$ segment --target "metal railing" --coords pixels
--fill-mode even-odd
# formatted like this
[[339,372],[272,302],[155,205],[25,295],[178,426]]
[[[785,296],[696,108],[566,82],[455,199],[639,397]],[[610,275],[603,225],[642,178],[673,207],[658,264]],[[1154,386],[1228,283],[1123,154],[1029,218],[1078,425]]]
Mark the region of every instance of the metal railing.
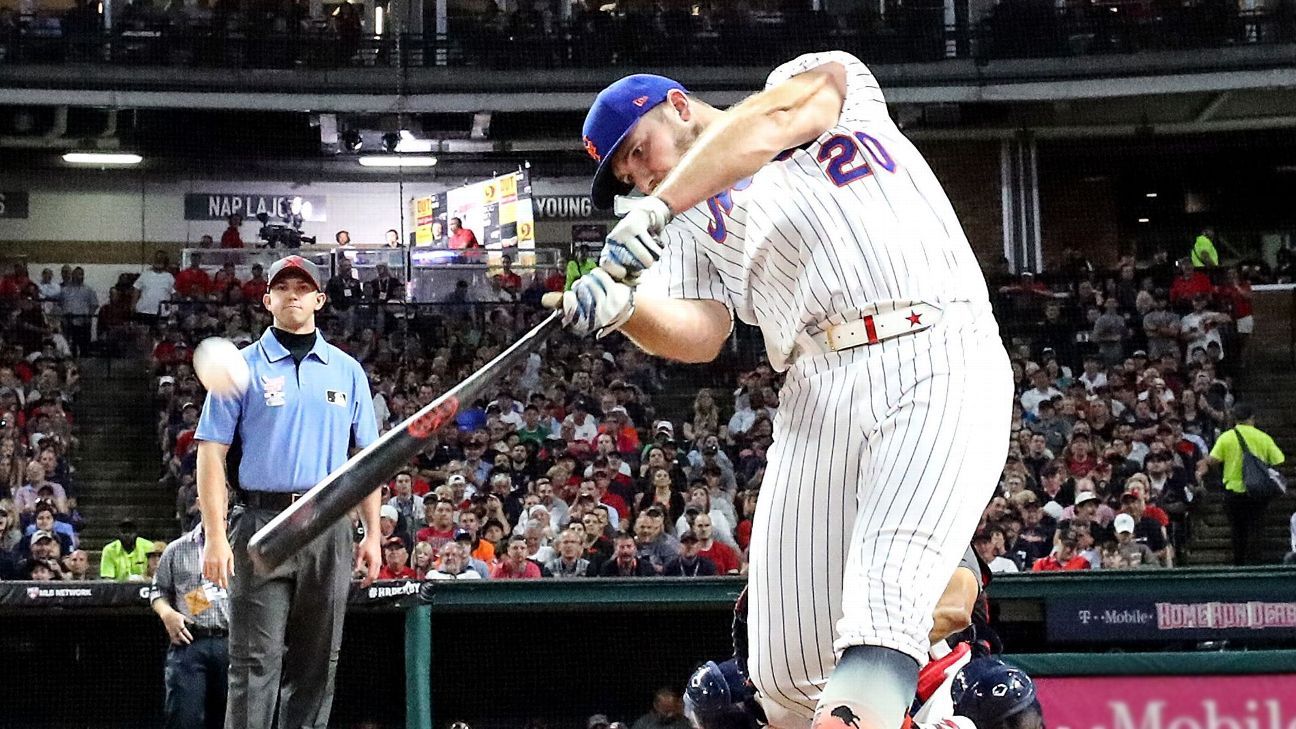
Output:
[[1176,5],[1106,0],[1057,10],[1051,2],[1011,0],[999,4],[982,19],[949,21],[941,5],[908,7],[882,17],[868,14],[760,13],[714,15],[594,13],[562,23],[513,13],[492,18],[452,17],[448,33],[368,35],[307,23],[307,29],[276,33],[233,16],[207,21],[210,25],[180,24],[163,18],[122,21],[111,31],[65,16],[38,16],[0,28],[0,64],[51,64],[80,63],[210,68],[335,68],[467,66],[510,69],[664,66],[772,66],[800,52],[843,48],[873,63],[927,62],[955,58],[993,59],[1062,57],[1296,42],[1296,21],[1285,3],[1273,9],[1240,11],[1233,5],[1207,3]]

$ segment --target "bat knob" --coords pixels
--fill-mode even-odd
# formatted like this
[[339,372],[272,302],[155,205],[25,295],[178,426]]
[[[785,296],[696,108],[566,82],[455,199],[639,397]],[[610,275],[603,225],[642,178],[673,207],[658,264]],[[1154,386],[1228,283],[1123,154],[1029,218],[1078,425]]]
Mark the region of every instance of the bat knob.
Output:
[[543,295],[542,300],[542,305],[547,308],[552,309],[560,309],[563,304],[563,292],[550,292]]

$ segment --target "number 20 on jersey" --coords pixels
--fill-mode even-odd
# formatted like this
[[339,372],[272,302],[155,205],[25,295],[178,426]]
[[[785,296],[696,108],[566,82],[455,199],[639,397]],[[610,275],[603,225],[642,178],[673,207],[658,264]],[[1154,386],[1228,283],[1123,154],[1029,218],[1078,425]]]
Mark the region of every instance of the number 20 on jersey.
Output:
[[818,162],[825,163],[825,173],[834,184],[841,187],[873,174],[875,166],[889,172],[895,172],[896,163],[879,141],[870,135],[856,131],[853,135],[839,134],[832,136],[821,145],[817,156]]

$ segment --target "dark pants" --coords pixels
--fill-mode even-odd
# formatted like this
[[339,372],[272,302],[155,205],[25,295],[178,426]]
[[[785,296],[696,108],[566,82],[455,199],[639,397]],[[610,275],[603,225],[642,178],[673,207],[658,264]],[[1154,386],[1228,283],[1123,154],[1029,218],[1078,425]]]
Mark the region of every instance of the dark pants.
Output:
[[167,729],[216,729],[222,726],[226,709],[228,654],[226,637],[199,637],[187,646],[172,646],[168,650],[165,667],[165,712]]
[[1247,494],[1228,491],[1225,496],[1225,508],[1230,524],[1234,565],[1262,564],[1261,550],[1263,545],[1263,519],[1269,500],[1254,498]]
[[75,357],[80,357],[88,355],[92,339],[92,329],[90,317],[68,316],[65,320],[65,329],[71,350]]
[[226,719],[226,729],[270,729],[278,715],[277,729],[324,729],[327,725],[333,697],[333,686],[354,556],[349,519],[343,519],[268,576],[256,575],[246,549],[251,537],[278,513],[270,510],[237,506],[232,516],[230,539],[234,556],[234,575],[230,582],[229,692]]

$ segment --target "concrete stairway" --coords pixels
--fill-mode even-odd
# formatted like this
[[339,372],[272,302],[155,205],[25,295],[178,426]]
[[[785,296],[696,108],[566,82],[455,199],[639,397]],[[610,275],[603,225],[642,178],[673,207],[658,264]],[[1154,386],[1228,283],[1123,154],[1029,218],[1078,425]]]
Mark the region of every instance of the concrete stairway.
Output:
[[[1281,469],[1293,486],[1292,491],[1272,502],[1267,510],[1264,525],[1263,560],[1267,564],[1278,563],[1290,549],[1290,517],[1296,510],[1296,368],[1253,356],[1238,375],[1236,384],[1240,399],[1253,405],[1256,411],[1256,425],[1271,435],[1288,460]],[[1230,564],[1232,559],[1228,522],[1223,506],[1224,496],[1219,493],[1210,493],[1194,514],[1193,536],[1190,545],[1191,565]]]
[[80,511],[86,521],[82,536],[83,547],[94,554],[117,536],[117,523],[124,518],[132,518],[138,526],[140,535],[149,539],[170,540],[179,533],[174,514],[174,493],[158,484],[161,463],[146,358],[141,355],[114,358],[86,358],[81,362],[82,390],[76,404],[77,432],[81,445],[75,458],[77,491]]

